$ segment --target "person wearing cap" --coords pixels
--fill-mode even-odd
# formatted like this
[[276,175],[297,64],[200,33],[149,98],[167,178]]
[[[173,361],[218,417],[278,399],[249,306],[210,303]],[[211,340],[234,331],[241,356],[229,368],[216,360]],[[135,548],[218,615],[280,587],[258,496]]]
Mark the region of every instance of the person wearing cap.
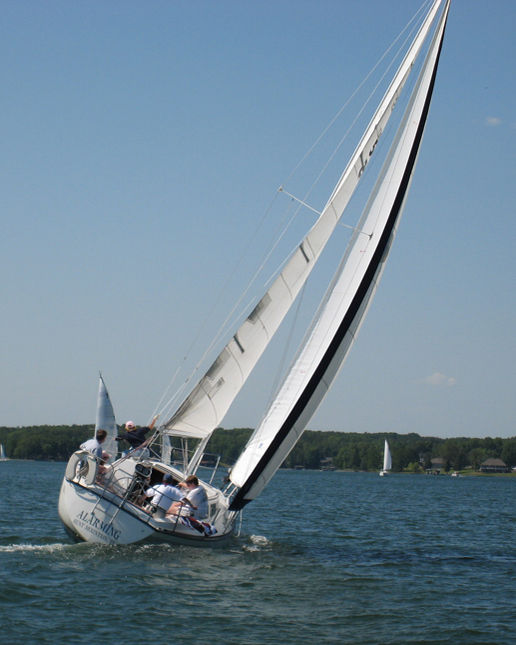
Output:
[[128,421],[125,425],[125,432],[121,432],[116,439],[117,441],[124,440],[128,442],[132,450],[134,450],[141,447],[146,440],[146,436],[145,435],[153,429],[157,419],[156,415],[148,427],[137,427],[133,421]]
[[182,499],[184,495],[182,491],[174,485],[178,482],[171,475],[167,473],[163,476],[162,483],[153,486],[145,491],[145,496],[148,502],[150,500],[150,509],[154,516],[158,518],[164,518],[166,512],[174,501],[178,501]]

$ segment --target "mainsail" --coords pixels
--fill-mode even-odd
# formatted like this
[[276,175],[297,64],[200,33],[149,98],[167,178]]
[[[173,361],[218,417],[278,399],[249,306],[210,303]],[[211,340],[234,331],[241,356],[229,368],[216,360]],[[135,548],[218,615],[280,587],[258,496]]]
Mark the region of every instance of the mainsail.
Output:
[[206,439],[220,423],[297,297],[340,219],[384,130],[410,71],[428,33],[442,0],[436,0],[414,40],[325,207],[307,235],[292,254],[278,277],[205,374],[173,415],[162,427],[162,431],[171,435]]
[[[230,474],[230,480],[238,489],[229,507],[233,510],[239,510],[262,491],[300,437],[311,417],[329,389],[358,333],[359,328],[378,285],[399,221],[417,158],[431,99],[449,6],[447,0],[418,80],[406,110],[404,117],[373,192],[350,243],[319,317],[288,375],[260,425],[253,434]],[[437,1],[430,12],[436,10]]]
[[112,404],[102,376],[100,373],[99,378],[99,387],[97,401],[96,419],[95,430],[104,429],[107,433],[107,437],[102,446],[105,451],[110,454],[112,459],[116,457],[118,448],[116,440],[117,434],[117,427]]

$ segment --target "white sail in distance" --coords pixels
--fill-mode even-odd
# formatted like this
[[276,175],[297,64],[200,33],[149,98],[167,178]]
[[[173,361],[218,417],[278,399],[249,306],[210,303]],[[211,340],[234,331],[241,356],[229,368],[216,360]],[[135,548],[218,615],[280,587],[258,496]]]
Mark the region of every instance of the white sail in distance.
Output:
[[221,352],[208,370],[170,419],[163,424],[162,431],[188,437],[207,438],[220,423],[294,302],[335,229],[385,128],[415,60],[424,42],[442,0],[436,0],[408,51],[325,207],[306,236],[292,254],[280,274],[269,289]]
[[99,386],[97,400],[95,432],[100,429],[104,429],[107,433],[106,439],[101,446],[111,457],[110,462],[117,456],[118,446],[116,441],[117,433],[117,427],[113,407],[110,399],[109,394],[101,374],[99,376]]
[[375,292],[394,238],[417,158],[427,116],[449,7],[447,0],[424,64],[404,117],[368,204],[357,228],[366,235],[356,232],[351,240],[324,306],[312,331],[260,425],[253,434],[230,474],[230,480],[238,489],[229,508],[237,510],[259,495],[296,443],[316,409],[329,389],[356,337],[372,297]]
[[390,471],[392,467],[392,462],[390,450],[389,445],[387,440],[385,440],[384,447],[383,471]]

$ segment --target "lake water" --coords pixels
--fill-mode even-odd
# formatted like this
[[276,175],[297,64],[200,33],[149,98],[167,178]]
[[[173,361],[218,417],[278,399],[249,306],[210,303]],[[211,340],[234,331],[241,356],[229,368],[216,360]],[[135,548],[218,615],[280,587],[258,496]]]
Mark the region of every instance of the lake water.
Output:
[[65,463],[0,462],[0,640],[4,645],[36,643],[156,643],[206,644],[395,643],[507,644],[516,642],[516,479],[409,475],[391,475],[381,479],[377,474],[303,471],[280,471],[260,498],[245,508],[241,533],[228,547],[212,550],[157,545],[105,546],[72,543],[66,536],[57,514],[57,498]]

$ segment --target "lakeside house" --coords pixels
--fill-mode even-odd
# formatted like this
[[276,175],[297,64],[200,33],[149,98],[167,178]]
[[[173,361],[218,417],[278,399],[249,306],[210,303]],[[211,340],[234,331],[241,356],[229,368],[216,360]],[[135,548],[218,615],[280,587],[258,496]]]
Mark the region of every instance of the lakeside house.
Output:
[[431,464],[430,470],[428,471],[436,474],[440,474],[442,472],[446,470],[446,462],[444,458],[440,457],[435,457],[437,458],[432,458],[430,462]]
[[320,469],[324,471],[334,471],[335,467],[333,463],[333,459],[331,457],[327,457],[325,458],[320,460]]
[[489,473],[506,473],[510,472],[510,468],[507,465],[502,459],[496,458],[489,458],[484,461],[480,466],[480,472]]

